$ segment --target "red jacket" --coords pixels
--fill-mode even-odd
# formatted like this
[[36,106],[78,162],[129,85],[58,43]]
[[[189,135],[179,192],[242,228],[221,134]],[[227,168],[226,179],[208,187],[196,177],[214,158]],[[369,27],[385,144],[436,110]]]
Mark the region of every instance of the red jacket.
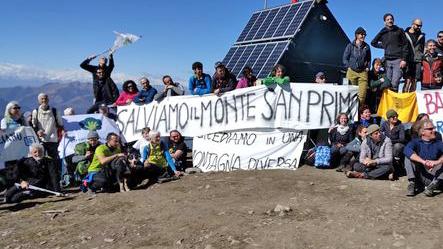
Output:
[[443,62],[441,57],[434,57],[431,55],[427,53],[424,57],[422,61],[423,70],[422,71],[422,85],[433,85],[437,82],[435,82],[434,74],[438,72],[442,72],[443,68]]

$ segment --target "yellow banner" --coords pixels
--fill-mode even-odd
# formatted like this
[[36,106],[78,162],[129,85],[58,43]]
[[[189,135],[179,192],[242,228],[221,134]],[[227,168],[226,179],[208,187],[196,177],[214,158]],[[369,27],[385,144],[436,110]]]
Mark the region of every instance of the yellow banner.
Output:
[[415,92],[411,93],[397,93],[386,89],[383,93],[381,98],[377,112],[377,115],[386,119],[386,113],[389,109],[393,109],[399,114],[398,119],[404,123],[414,122],[418,114],[418,107]]

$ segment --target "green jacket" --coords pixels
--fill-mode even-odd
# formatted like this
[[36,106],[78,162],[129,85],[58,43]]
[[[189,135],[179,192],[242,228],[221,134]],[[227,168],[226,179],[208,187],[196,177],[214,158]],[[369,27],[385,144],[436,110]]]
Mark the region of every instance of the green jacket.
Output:
[[87,151],[91,151],[93,156],[95,150],[101,143],[99,142],[95,148],[92,148],[90,144],[87,142],[83,142],[78,144],[74,147],[75,154],[72,160],[75,163],[77,163],[76,171],[81,175],[86,175],[88,171],[88,168],[92,160],[92,156],[88,160],[85,156]]
[[264,79],[263,78],[263,83],[266,87],[267,86],[275,84],[282,85],[289,84],[290,82],[290,78],[287,76],[286,76],[282,78],[273,76],[269,76]]

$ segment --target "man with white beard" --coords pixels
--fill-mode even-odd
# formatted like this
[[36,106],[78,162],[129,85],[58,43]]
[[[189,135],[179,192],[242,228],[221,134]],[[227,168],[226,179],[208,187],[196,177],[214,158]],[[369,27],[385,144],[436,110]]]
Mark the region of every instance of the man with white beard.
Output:
[[44,196],[44,193],[28,189],[30,185],[55,191],[60,192],[60,186],[58,183],[58,177],[54,160],[44,156],[44,147],[39,144],[32,144],[30,150],[30,157],[21,159],[17,162],[18,172],[18,178],[20,186],[14,186],[8,189],[5,195],[7,203],[17,203],[22,201],[25,199],[40,197]]

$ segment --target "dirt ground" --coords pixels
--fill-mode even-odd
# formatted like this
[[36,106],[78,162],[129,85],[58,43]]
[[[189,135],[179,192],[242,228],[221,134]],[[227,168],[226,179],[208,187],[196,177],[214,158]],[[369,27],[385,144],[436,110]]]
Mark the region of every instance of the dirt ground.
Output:
[[[443,249],[443,194],[430,199],[421,194],[413,198],[405,197],[407,181],[404,177],[396,182],[349,179],[333,170],[319,170],[309,167],[302,167],[295,171],[276,170],[258,171],[240,171],[228,173],[208,173],[185,176],[178,181],[154,185],[149,188],[123,193],[89,195],[75,192],[68,198],[55,197],[28,201],[18,205],[0,205],[0,248],[200,248],[204,249],[221,248],[427,248]],[[291,210],[273,212],[278,204]],[[61,213],[47,214],[51,210],[66,211]]]

